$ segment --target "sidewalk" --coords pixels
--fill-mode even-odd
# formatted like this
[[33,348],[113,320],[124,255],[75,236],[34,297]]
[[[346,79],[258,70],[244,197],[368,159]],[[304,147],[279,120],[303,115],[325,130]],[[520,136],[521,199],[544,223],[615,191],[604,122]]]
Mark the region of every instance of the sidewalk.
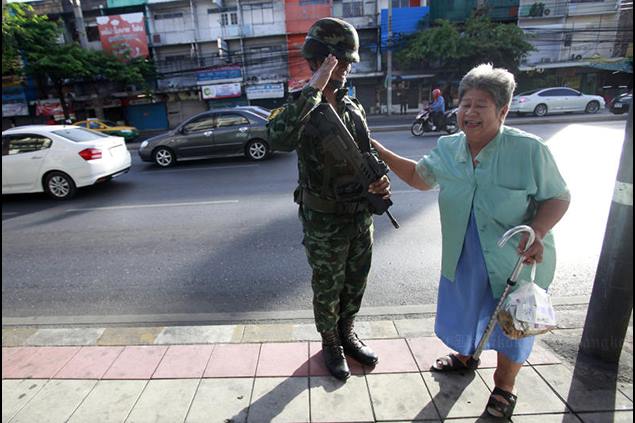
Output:
[[[2,375],[2,422],[245,422],[310,422],[443,421],[461,422],[492,421],[482,413],[491,390],[495,353],[484,352],[480,370],[449,375],[430,372],[429,367],[433,360],[449,351],[433,334],[433,318],[359,321],[356,332],[381,356],[375,369],[365,368],[351,360],[352,377],[344,384],[329,376],[322,363],[319,336],[312,323],[187,326],[34,328],[24,327],[3,328]],[[633,418],[632,375],[580,360],[571,361],[553,351],[541,336],[517,380],[518,401],[513,422],[631,422]],[[545,336],[560,341],[571,334],[570,321],[579,318],[564,311],[563,328]],[[630,365],[632,370],[632,325],[630,331]]]

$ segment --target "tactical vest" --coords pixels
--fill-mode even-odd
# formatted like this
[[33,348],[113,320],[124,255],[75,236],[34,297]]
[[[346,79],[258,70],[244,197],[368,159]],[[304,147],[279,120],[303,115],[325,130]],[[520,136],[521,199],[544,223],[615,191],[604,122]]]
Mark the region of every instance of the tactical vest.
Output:
[[[344,160],[331,154],[323,149],[321,143],[322,136],[313,121],[317,115],[313,113],[303,128],[303,141],[298,149],[299,165],[299,177],[298,186],[294,194],[294,201],[318,212],[338,214],[352,214],[368,210],[368,201],[361,196],[368,187],[363,187],[354,181],[354,172],[351,166]],[[350,98],[344,96],[343,100],[350,119],[353,123],[354,129],[352,134],[362,152],[370,152],[370,141],[368,128],[358,107]]]

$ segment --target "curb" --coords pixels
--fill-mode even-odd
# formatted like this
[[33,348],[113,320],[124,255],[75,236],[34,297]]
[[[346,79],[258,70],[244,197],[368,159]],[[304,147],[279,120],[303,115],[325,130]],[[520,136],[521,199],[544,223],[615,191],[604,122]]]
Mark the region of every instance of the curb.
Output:
[[[108,316],[42,316],[20,317],[2,317],[2,328],[17,327],[91,326],[98,325],[161,325],[234,324],[249,322],[260,322],[313,321],[313,309],[286,311],[229,313],[161,314],[118,315]],[[358,314],[359,317],[371,319],[384,318],[395,320],[408,320],[409,316],[420,317],[433,317],[436,313],[436,304],[430,304],[397,306],[363,307]],[[552,298],[552,305],[557,306],[587,305],[591,299],[589,295],[557,297]]]

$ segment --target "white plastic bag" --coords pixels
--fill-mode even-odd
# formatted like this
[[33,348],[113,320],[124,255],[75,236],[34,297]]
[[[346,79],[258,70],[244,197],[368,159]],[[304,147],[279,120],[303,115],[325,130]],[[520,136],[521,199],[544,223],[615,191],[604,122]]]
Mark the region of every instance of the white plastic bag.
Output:
[[552,305],[550,297],[546,291],[535,284],[535,263],[531,272],[531,281],[520,281],[520,287],[515,291],[509,294],[504,301],[500,310],[497,315],[497,319],[505,334],[512,339],[518,339],[529,336],[542,334],[556,327],[556,323],[555,312]]

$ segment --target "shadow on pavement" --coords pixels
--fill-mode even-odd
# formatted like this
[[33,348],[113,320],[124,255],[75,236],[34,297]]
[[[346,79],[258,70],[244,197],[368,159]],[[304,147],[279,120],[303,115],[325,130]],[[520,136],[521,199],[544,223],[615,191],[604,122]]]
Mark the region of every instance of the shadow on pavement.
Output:
[[[472,371],[445,373],[441,373],[433,371],[429,373],[437,383],[438,393],[432,397],[432,401],[427,404],[418,414],[415,418],[416,420],[423,419],[429,419],[431,415],[439,415],[442,421],[446,420],[450,412],[457,403],[465,390],[472,382],[476,377],[476,372]],[[483,412],[479,417],[475,418],[474,422],[503,422],[507,420],[493,418],[486,413],[485,408],[485,404],[483,404]]]
[[[584,412],[594,412],[603,411],[602,421],[612,422],[616,420],[615,411],[617,406],[619,363],[607,363],[579,351],[576,358],[574,371],[571,380],[571,385],[566,400],[567,406],[584,421],[586,421]],[[562,422],[569,422],[574,420],[565,418]],[[592,421],[599,421],[597,415]]]

